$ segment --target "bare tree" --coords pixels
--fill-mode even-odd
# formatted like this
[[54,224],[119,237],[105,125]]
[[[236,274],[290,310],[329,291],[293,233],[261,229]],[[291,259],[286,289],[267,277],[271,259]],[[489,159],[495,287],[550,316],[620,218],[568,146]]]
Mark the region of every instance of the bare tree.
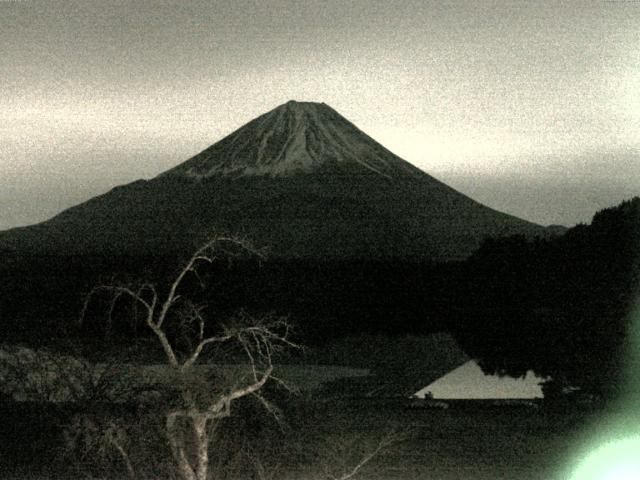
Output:
[[324,448],[320,453],[322,457],[318,466],[321,470],[319,477],[325,480],[351,480],[359,477],[364,467],[376,458],[397,444],[407,440],[409,436],[407,432],[403,433],[395,429],[391,429],[379,437],[371,434],[350,436],[340,435],[326,438]]
[[[277,410],[259,393],[268,381],[275,379],[273,357],[282,347],[297,347],[290,339],[290,326],[285,318],[272,315],[257,317],[242,311],[226,323],[218,322],[214,325],[207,321],[205,307],[191,302],[185,287],[187,277],[192,276],[202,284],[199,268],[248,252],[261,258],[260,253],[244,241],[231,237],[217,236],[204,244],[188,259],[170,283],[165,294],[161,295],[156,285],[147,281],[136,284],[107,284],[95,286],[86,297],[81,316],[81,323],[85,319],[92,299],[100,293],[108,298],[108,322],[110,322],[117,302],[128,300],[143,311],[144,323],[163,350],[165,359],[179,386],[179,398],[163,411],[166,434],[179,476],[184,480],[207,480],[210,474],[209,467],[214,425],[217,421],[230,415],[232,404],[243,397],[254,396],[273,413]],[[244,358],[245,367],[234,372],[229,383],[221,385],[211,381],[203,369],[197,368],[197,362],[208,348],[226,346],[235,345]],[[190,338],[186,348],[178,348],[175,336],[171,334],[170,326],[177,327]],[[123,450],[120,438],[112,435],[108,438],[122,456]],[[133,467],[127,458],[127,472],[130,477],[134,475]]]
[[[75,463],[90,463],[92,468],[101,463],[109,463],[110,457],[116,457],[116,461],[122,464],[126,470],[128,480],[136,480],[137,476],[131,457],[128,444],[129,438],[126,429],[111,418],[103,418],[95,415],[83,414],[74,416],[71,423],[66,428],[63,434],[65,455],[64,460],[75,460]],[[91,472],[81,468],[80,476],[92,477]],[[70,453],[76,454],[77,458],[73,458]]]

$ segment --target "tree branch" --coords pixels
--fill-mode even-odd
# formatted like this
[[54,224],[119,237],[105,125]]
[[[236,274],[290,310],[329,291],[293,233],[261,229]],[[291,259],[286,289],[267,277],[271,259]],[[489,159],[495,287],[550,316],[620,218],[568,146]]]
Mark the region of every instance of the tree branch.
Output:
[[269,365],[259,380],[242,388],[235,389],[230,393],[226,395],[222,395],[218,400],[208,408],[208,412],[214,415],[214,418],[217,418],[216,414],[230,408],[231,402],[238,399],[256,392],[264,386],[269,378],[273,370],[273,366]]
[[158,327],[162,326],[171,307],[175,303],[179,297],[176,292],[183,281],[186,275],[190,272],[196,273],[195,269],[197,262],[205,262],[211,264],[218,258],[214,253],[216,245],[225,242],[230,242],[238,245],[243,249],[248,251],[255,252],[255,250],[249,247],[248,243],[229,237],[220,236],[222,237],[216,237],[210,240],[198,249],[187,262],[185,266],[180,270],[176,278],[172,284],[166,299],[163,304],[158,316],[156,323]]
[[148,312],[152,312],[154,307],[154,301],[151,305],[146,301],[137,293],[128,287],[111,285],[100,285],[92,288],[85,298],[81,312],[79,323],[83,324],[91,300],[95,294],[101,291],[112,293],[114,299],[112,302],[117,300],[121,295],[125,294],[132,298],[134,301],[142,304]]
[[229,335],[224,335],[226,336],[211,337],[201,340],[188,359],[182,364],[181,369],[183,372],[189,369],[197,360],[205,346],[211,343],[221,343],[229,340],[233,337]]
[[347,480],[351,479],[357,475],[359,471],[382,451],[386,449],[395,443],[398,442],[400,437],[394,432],[390,432],[380,439],[380,440],[374,449],[368,453],[364,455],[361,459],[350,471],[345,473],[338,477],[330,474],[331,480]]

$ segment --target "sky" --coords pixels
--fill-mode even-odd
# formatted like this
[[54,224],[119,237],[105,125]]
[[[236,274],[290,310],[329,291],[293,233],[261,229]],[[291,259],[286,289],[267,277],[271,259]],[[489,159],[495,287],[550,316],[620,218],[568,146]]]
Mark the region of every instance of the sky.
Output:
[[114,1],[0,0],[0,229],[40,222],[71,206],[126,182],[152,177],[184,161],[253,118],[289,100],[325,102],[392,151],[432,175],[484,204],[538,223],[571,225],[589,221],[595,211],[640,193],[640,0],[616,0],[563,2],[487,1],[283,1]]

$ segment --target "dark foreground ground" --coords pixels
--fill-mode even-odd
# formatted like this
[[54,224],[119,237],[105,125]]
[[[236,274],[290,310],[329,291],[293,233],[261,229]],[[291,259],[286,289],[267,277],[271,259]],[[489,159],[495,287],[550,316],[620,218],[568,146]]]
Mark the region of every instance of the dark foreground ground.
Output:
[[[540,407],[494,406],[473,403],[453,405],[447,410],[408,410],[404,401],[339,400],[337,401],[299,404],[289,411],[290,436],[308,451],[315,449],[320,454],[307,456],[305,466],[298,465],[296,449],[284,454],[277,471],[271,472],[271,478],[314,480],[342,473],[363,452],[370,451],[389,430],[393,429],[400,434],[397,442],[362,468],[356,478],[378,480],[386,479],[471,480],[551,480],[567,478],[566,467],[588,429],[602,416],[601,409],[591,406]],[[5,404],[0,413],[0,478],[51,478],[70,477],[60,472],[69,466],[59,461],[61,433],[67,414],[54,409],[38,410],[30,407]],[[261,478],[256,475],[242,478]]]
[[389,450],[363,469],[361,478],[372,479],[487,480],[509,479],[514,480],[542,480],[567,478],[566,467],[589,427],[604,414],[594,407],[533,408],[518,406],[492,406],[481,403],[454,404],[447,410],[409,410],[399,407],[393,403],[371,405],[346,404],[343,409],[334,409],[326,418],[338,428],[346,424],[351,432],[369,432],[369,436],[382,435],[380,426],[394,424],[409,437]]

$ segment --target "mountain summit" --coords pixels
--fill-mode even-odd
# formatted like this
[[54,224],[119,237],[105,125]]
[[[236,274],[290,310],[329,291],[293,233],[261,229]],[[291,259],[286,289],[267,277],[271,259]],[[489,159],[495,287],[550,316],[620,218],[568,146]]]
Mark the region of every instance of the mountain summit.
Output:
[[474,251],[485,237],[519,234],[530,236],[549,234],[545,228],[489,208],[469,198],[401,159],[372,139],[327,105],[319,103],[288,102],[253,120],[189,160],[148,181],[141,180],[122,186],[61,213],[47,222],[0,233],[0,249],[47,251],[57,254],[91,253],[131,255],[191,250],[194,242],[216,231],[242,235],[252,240],[256,245],[269,247],[272,257],[288,258],[343,259],[404,258],[412,261],[462,259]]
[[354,125],[329,106],[323,103],[289,101],[255,119],[184,163],[164,174],[196,178],[205,178],[217,175],[242,176],[247,175],[286,176],[300,173],[319,172],[344,172],[381,175],[389,178],[401,176],[417,176],[422,173],[415,167],[398,157],[362,132]]

